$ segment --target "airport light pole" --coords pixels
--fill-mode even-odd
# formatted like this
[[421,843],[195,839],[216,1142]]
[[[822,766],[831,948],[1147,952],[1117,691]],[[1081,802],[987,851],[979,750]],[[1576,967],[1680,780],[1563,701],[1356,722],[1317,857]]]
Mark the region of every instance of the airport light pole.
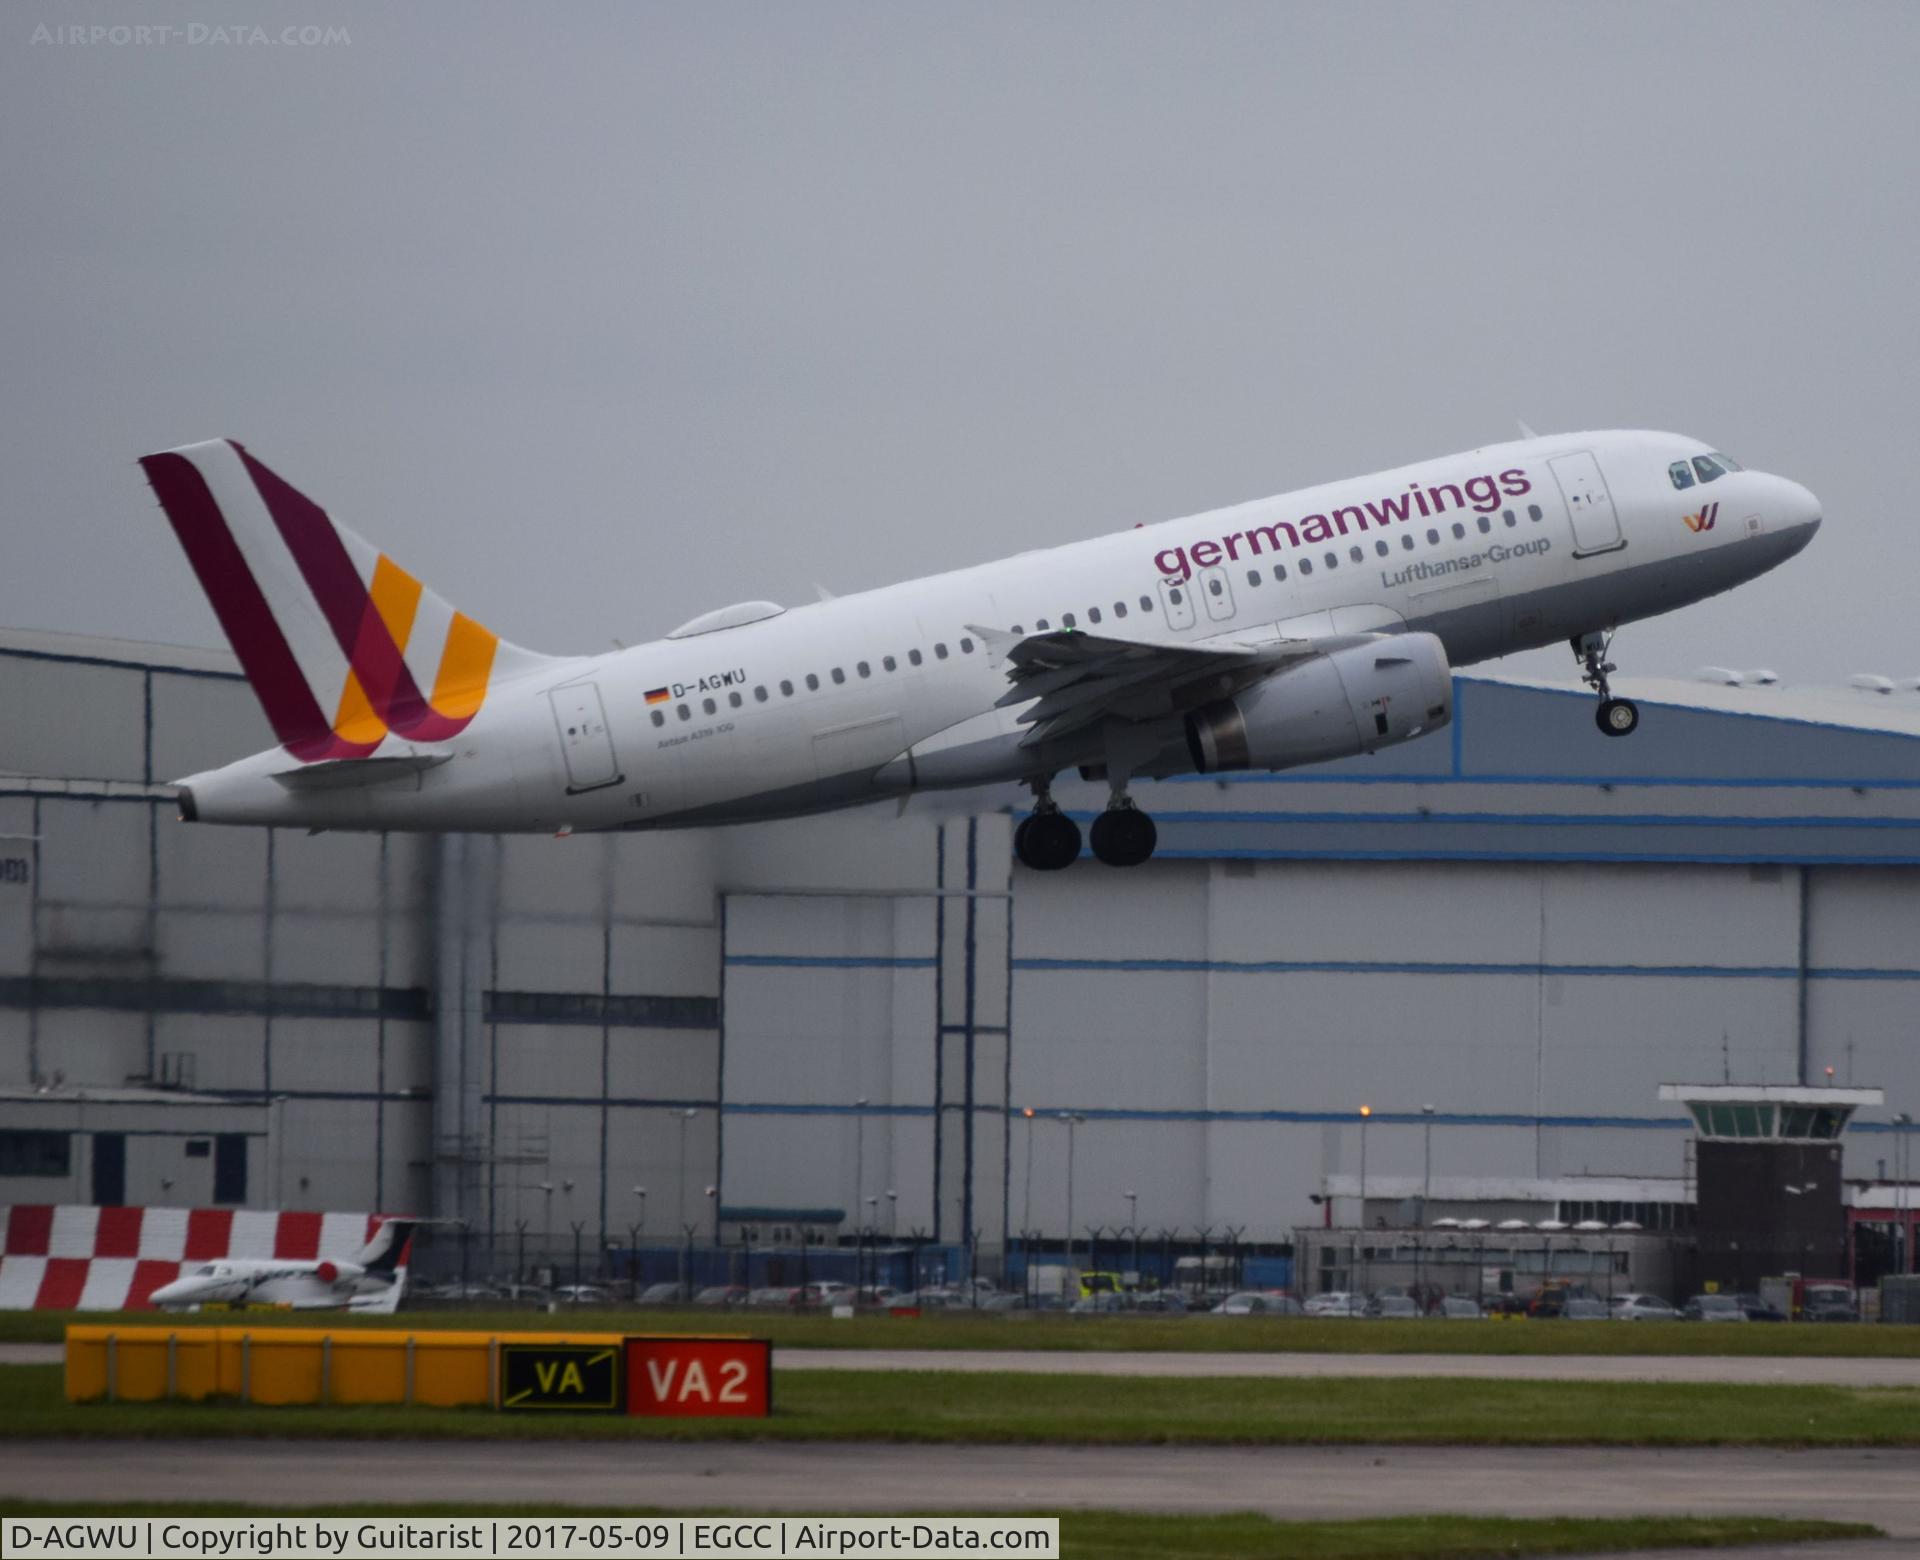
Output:
[[1430,1103],[1423,1103],[1421,1110],[1423,1118],[1424,1144],[1423,1191],[1421,1213],[1421,1223],[1423,1230],[1429,1222],[1428,1205],[1431,1195],[1432,1139],[1433,1119],[1436,1107]]
[[889,1205],[889,1218],[888,1237],[890,1245],[894,1243],[897,1237],[897,1207],[899,1194],[896,1189],[890,1188],[885,1192]]
[[854,1206],[857,1219],[864,1205],[864,1133],[865,1111],[869,1102],[868,1097],[862,1096],[855,1101],[856,1121],[856,1184]]
[[[1363,1238],[1367,1227],[1366,1217],[1367,1167],[1367,1126],[1371,1113],[1371,1106],[1364,1104],[1359,1108],[1360,1124],[1359,1209],[1357,1224]],[[1368,1286],[1363,1281],[1362,1292]]]
[[1896,1133],[1896,1208],[1900,1247],[1900,1270],[1903,1274],[1915,1271],[1912,1232],[1909,1218],[1910,1200],[1908,1185],[1911,1175],[1911,1152],[1907,1133],[1914,1120],[1910,1112],[1902,1112],[1894,1118]]
[[1026,1123],[1026,1139],[1024,1205],[1022,1226],[1023,1232],[1030,1232],[1032,1228],[1033,1125],[1035,1114],[1033,1107],[1025,1107],[1022,1113]]
[[679,1135],[678,1150],[677,1201],[678,1222],[684,1226],[686,1222],[685,1211],[687,1137],[688,1124],[698,1115],[698,1109],[691,1107],[675,1109],[672,1113],[678,1122]]
[[638,1219],[633,1231],[632,1271],[630,1278],[633,1299],[637,1299],[639,1290],[639,1276],[641,1264],[640,1248],[645,1235],[646,1225],[647,1190],[644,1186],[635,1185],[632,1190],[638,1201],[639,1209]]
[[1066,1187],[1066,1253],[1068,1270],[1072,1270],[1074,1259],[1074,1228],[1073,1221],[1075,1153],[1075,1134],[1077,1126],[1085,1121],[1084,1114],[1061,1111],[1058,1118],[1066,1124],[1068,1132],[1068,1145]]
[[1128,1225],[1132,1243],[1132,1253],[1131,1268],[1135,1276],[1135,1283],[1139,1283],[1139,1242],[1140,1234],[1137,1218],[1138,1192],[1128,1191],[1123,1194],[1129,1205],[1129,1218]]

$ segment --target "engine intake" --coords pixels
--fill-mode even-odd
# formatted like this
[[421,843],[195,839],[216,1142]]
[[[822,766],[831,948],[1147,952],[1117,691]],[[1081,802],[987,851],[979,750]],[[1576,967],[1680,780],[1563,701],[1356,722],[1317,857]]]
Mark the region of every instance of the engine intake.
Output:
[[1194,710],[1186,716],[1186,742],[1196,770],[1203,773],[1243,769],[1277,770],[1363,753],[1404,742],[1447,725],[1451,718],[1451,673],[1443,645],[1431,634],[1409,632],[1350,647],[1305,661],[1231,697]]

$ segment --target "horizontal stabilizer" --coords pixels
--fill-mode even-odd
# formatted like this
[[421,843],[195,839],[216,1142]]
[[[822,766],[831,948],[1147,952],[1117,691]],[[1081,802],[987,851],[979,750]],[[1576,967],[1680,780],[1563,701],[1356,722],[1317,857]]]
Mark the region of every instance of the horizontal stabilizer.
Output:
[[376,785],[416,776],[449,761],[451,753],[423,753],[369,758],[352,758],[329,760],[275,773],[272,778],[287,790],[300,793]]

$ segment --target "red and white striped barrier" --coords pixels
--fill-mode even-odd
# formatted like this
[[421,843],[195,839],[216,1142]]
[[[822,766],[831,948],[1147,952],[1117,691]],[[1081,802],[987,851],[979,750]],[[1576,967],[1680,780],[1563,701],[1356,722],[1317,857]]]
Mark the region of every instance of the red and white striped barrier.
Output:
[[0,1207],[0,1309],[151,1310],[150,1294],[181,1276],[187,1266],[230,1258],[276,1260],[351,1259],[366,1245],[382,1217],[368,1213],[36,1205]]

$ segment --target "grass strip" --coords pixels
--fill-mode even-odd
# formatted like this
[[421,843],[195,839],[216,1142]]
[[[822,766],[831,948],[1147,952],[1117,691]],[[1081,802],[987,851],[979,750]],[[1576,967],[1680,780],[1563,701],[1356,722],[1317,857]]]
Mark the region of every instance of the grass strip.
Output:
[[[1061,1512],[1061,1551],[1066,1560],[1092,1560],[1096,1557],[1153,1555],[1170,1560],[1448,1560],[1631,1552],[1645,1549],[1716,1548],[1879,1537],[1881,1531],[1867,1524],[1754,1518],[1520,1519],[1450,1516],[1332,1521],[1284,1521],[1250,1513],[1180,1516],[1106,1511]],[[77,1507],[41,1502],[0,1500],[0,1518],[59,1516],[105,1520],[137,1516],[194,1518],[260,1515],[264,1508],[231,1503],[145,1505],[100,1503]],[[582,1517],[583,1509],[560,1506],[339,1506],[272,1510],[275,1517]],[[593,1513],[606,1516],[743,1515],[634,1509]]]
[[1369,1354],[1667,1356],[1920,1358],[1920,1327],[1802,1323],[1763,1325],[1533,1321],[1515,1322],[1379,1321],[1254,1317],[1075,1316],[1052,1314],[933,1312],[914,1319],[869,1314],[840,1322],[820,1314],[792,1315],[779,1311],[619,1309],[562,1309],[558,1311],[411,1311],[380,1317],[285,1312],[209,1313],[164,1317],[154,1313],[0,1312],[0,1342],[61,1342],[68,1323],[189,1327],[215,1325],[498,1331],[574,1330],[619,1333],[750,1333],[788,1347],[1122,1352],[1132,1351]]
[[1142,1378],[930,1372],[781,1372],[773,1418],[693,1420],[500,1414],[490,1410],[387,1407],[265,1407],[232,1403],[68,1404],[56,1366],[0,1366],[0,1439],[207,1438],[510,1440],[783,1440],[914,1443],[1208,1445],[1409,1444],[1672,1446],[1896,1446],[1920,1444],[1920,1388],[1367,1378],[1284,1379]]

